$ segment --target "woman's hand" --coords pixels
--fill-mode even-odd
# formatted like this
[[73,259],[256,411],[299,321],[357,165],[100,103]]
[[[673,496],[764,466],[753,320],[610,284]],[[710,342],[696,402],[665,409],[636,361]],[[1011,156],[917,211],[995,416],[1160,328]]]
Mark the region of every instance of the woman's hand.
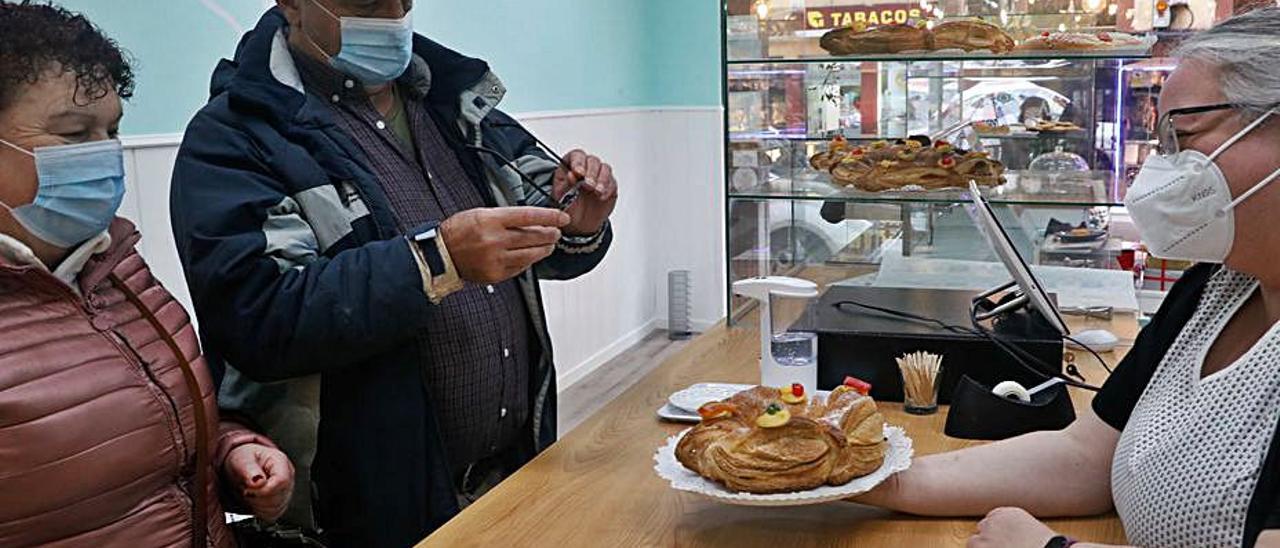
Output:
[[294,468],[286,455],[280,450],[262,445],[251,443],[236,447],[228,455],[224,466],[227,477],[235,493],[239,495],[244,503],[252,512],[255,517],[266,522],[274,522],[284,513],[288,506],[294,485]]
[[999,547],[1004,548],[1042,548],[1057,535],[1053,530],[1023,509],[1006,507],[993,510],[979,523],[977,533],[970,538],[967,544],[969,548]]

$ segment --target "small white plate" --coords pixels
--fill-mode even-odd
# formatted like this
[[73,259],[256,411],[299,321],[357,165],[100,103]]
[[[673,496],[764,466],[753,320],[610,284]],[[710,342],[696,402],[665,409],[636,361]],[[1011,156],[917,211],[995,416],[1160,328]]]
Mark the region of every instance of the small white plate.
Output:
[[700,422],[701,418],[697,413],[691,413],[674,406],[668,403],[659,408],[657,412],[658,417],[664,420],[673,422],[694,423]]
[[[699,414],[695,411],[689,411],[676,406],[668,402],[658,409],[656,414],[661,419],[672,422],[691,423],[697,423],[701,421]],[[737,387],[733,393],[734,395],[739,391],[751,388],[751,385],[737,385],[727,384],[727,386]],[[830,395],[830,391],[818,391],[818,395],[825,398]],[[725,398],[720,398],[712,401],[718,401]]]
[[721,383],[698,383],[670,395],[668,401],[669,405],[696,415],[697,410],[704,404],[726,399],[744,390],[751,389],[751,385]]

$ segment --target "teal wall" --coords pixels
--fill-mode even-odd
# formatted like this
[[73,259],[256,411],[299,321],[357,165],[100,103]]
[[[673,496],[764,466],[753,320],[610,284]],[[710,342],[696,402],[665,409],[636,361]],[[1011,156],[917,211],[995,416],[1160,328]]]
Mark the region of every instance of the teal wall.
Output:
[[[415,23],[420,31],[467,54],[487,58],[511,90],[504,109],[517,112],[648,106],[702,106],[719,104],[719,0],[416,0]],[[209,74],[220,58],[231,56],[242,29],[250,29],[271,0],[54,0],[91,18],[135,57],[139,79],[137,94],[128,106],[123,132],[130,135],[179,132],[207,98]]]
[[646,101],[651,105],[694,106],[721,105],[720,85],[721,73],[720,60],[720,0],[631,0],[646,4],[650,11],[646,31],[646,68],[650,86]]

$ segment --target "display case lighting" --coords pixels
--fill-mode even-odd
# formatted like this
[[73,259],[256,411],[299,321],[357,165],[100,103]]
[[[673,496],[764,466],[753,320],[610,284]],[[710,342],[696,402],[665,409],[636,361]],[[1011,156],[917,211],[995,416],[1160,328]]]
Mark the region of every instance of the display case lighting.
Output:
[[768,0],[756,0],[754,6],[754,10],[757,16],[761,20],[767,20],[770,13],[770,4]]

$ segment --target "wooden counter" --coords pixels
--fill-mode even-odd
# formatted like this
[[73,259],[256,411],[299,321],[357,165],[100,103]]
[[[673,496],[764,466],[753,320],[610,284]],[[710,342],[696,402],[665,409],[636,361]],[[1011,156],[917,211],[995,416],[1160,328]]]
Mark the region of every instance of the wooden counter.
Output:
[[[424,541],[423,546],[555,547],[710,546],[799,548],[813,546],[962,546],[975,528],[976,520],[916,518],[843,502],[812,506],[770,509],[729,506],[673,490],[653,472],[653,455],[668,437],[689,426],[662,422],[654,415],[670,393],[701,381],[757,383],[759,344],[755,329],[720,327],[707,332],[607,406],[506,481]],[[905,427],[918,455],[957,449],[974,443],[943,436],[944,413],[921,418],[902,413],[900,404],[881,404],[888,422]],[[1090,541],[1123,543],[1125,534],[1115,515],[1094,518],[1050,521],[1059,532]],[[1122,315],[1111,322],[1071,319],[1073,329],[1108,327],[1125,341],[1132,341],[1138,329],[1134,318]],[[1090,383],[1103,383],[1105,372],[1083,353],[1077,361]],[[1077,410],[1087,404],[1092,395],[1073,389]],[[1127,351],[1126,347],[1105,356],[1114,364]]]

